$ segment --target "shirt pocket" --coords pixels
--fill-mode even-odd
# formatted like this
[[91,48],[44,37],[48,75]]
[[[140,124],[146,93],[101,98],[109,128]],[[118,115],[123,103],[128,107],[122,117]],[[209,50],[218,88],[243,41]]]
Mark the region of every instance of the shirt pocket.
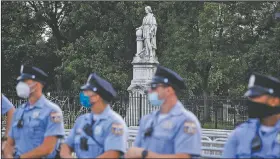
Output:
[[103,152],[103,147],[99,147],[102,145],[99,145],[94,141],[91,139],[89,139],[88,142],[89,147],[89,151],[93,158],[94,158],[102,154]]
[[12,132],[12,136],[15,140],[19,139],[21,130],[19,130],[18,126],[17,128],[18,121],[12,124],[12,130],[13,128]]
[[42,121],[43,123],[42,119],[31,119],[29,123],[29,134],[30,138],[35,139],[35,138],[39,139],[43,139],[44,137],[44,129],[42,125]]
[[174,146],[173,135],[172,131],[161,131],[159,132],[155,132],[153,136],[152,137],[150,145],[155,146],[153,149],[155,149],[157,153],[168,154],[173,154],[174,152]]
[[248,147],[248,143],[247,145],[244,141],[244,143],[240,143],[237,148],[237,150],[236,157],[239,158],[251,158],[251,151],[250,144]]

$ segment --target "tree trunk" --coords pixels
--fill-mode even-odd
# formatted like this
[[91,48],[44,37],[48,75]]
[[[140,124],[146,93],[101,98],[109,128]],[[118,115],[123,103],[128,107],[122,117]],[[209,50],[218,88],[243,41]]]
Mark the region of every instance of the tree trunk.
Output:
[[56,80],[55,83],[57,91],[63,90],[62,89],[61,76],[59,75]]
[[205,123],[206,122],[210,122],[211,121],[209,108],[208,103],[208,95],[207,91],[203,90],[203,94],[204,106],[204,113],[203,122]]

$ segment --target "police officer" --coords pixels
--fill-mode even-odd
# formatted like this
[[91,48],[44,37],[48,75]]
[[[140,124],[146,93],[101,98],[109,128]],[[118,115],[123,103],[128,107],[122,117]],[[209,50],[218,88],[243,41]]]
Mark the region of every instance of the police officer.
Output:
[[[12,124],[11,129],[9,132],[7,143],[4,152],[5,157],[10,158],[14,157],[17,158],[37,158],[48,157],[53,158],[56,154],[56,148],[59,143],[59,138],[64,136],[64,129],[62,112],[60,108],[55,104],[50,101],[43,95],[42,90],[46,83],[48,77],[46,73],[39,68],[35,67],[26,66],[22,65],[21,67],[20,76],[16,79],[19,81],[16,87],[17,95],[22,98],[28,99],[27,103],[24,104],[17,109],[16,110],[13,116]],[[13,156],[13,146],[15,149],[15,153]]]
[[2,103],[1,112],[2,115],[7,114],[7,119],[5,133],[1,140],[2,142],[2,147],[1,151],[3,151],[6,143],[7,137],[11,124],[13,114],[15,110],[15,109],[12,103],[2,94],[2,98],[1,99]]
[[116,93],[114,89],[111,84],[99,76],[95,72],[89,75],[86,84],[81,87],[82,92],[80,94],[80,101],[82,105],[87,108],[91,108],[91,112],[78,117],[68,137],[62,147],[60,155],[63,158],[72,158],[71,153],[75,151],[77,158],[119,158],[126,151],[127,133],[127,127],[122,117],[115,112],[111,109],[109,103],[116,97]]
[[233,131],[225,145],[222,157],[227,158],[280,158],[280,81],[275,78],[254,73],[251,76],[249,81],[248,90],[245,94],[249,99],[247,104],[248,106],[248,113],[249,117],[248,121],[244,123],[239,126]]
[[184,84],[183,80],[178,74],[171,70],[162,66],[157,66],[157,69],[151,83],[151,88],[148,92],[148,99],[153,106],[160,106],[160,110],[152,112],[151,114],[145,116],[141,119],[138,134],[133,147],[129,149],[126,155],[127,158],[182,158],[180,157],[187,158],[195,156],[200,156],[201,150],[201,126],[196,116],[191,112],[185,109],[182,104],[178,99],[176,94],[181,90],[186,89],[186,85]]

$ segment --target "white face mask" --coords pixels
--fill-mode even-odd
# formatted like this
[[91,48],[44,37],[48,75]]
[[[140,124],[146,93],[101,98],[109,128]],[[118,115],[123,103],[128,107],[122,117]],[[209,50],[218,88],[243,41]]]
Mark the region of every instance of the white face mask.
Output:
[[16,87],[16,91],[18,96],[25,99],[29,97],[31,95],[29,94],[35,91],[35,89],[31,90],[31,86],[32,88],[36,83],[33,84],[29,86],[29,85],[24,82],[22,82],[22,81],[18,83]]

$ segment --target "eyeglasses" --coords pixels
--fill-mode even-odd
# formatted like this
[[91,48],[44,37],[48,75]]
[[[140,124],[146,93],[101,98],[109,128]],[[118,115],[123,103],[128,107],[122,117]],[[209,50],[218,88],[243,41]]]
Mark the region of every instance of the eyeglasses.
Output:
[[94,96],[95,96],[99,95],[90,91],[88,92],[83,91],[83,93],[84,95],[89,97],[90,98]]

